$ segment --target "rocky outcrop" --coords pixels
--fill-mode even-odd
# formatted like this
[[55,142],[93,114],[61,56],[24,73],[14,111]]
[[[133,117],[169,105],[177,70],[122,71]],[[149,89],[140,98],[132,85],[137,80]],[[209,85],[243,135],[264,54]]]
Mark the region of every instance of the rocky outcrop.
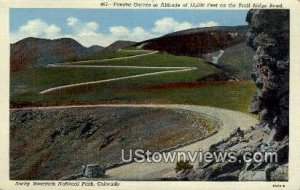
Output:
[[254,71],[251,76],[253,79],[257,87],[257,92],[252,101],[249,107],[249,111],[252,113],[259,114],[262,127],[263,126],[267,126],[272,130],[274,130],[272,140],[282,140],[288,133],[289,90],[289,10],[250,10],[246,19],[249,24],[248,37],[248,45],[252,47],[256,52],[253,59],[253,69]]
[[[235,155],[236,161],[230,160],[228,157],[225,161],[221,161],[220,157],[213,156],[213,162],[200,162],[198,167],[194,169],[183,170],[178,172],[176,177],[173,177],[169,179],[161,179],[164,180],[175,180],[206,181],[287,181],[288,177],[288,139],[286,136],[284,140],[278,142],[272,141],[269,146],[263,142],[269,135],[269,130],[266,129],[259,126],[253,126],[246,130],[242,130],[238,128],[234,130],[226,138],[221,141],[211,145],[208,151],[219,156],[221,152],[225,155],[230,153]],[[248,156],[244,158],[246,151]],[[265,160],[259,160],[262,158],[268,158]],[[270,153],[275,153],[271,157]]]
[[[249,24],[248,37],[248,44],[256,51],[254,56],[252,65],[253,69],[252,77],[257,87],[257,91],[249,107],[249,112],[260,115],[260,123],[244,131],[238,128],[229,134],[227,138],[210,146],[209,152],[213,153],[228,152],[234,152],[237,158],[237,162],[218,162],[216,159],[208,163],[201,163],[194,169],[179,172],[177,177],[171,180],[181,180],[220,181],[288,181],[288,160],[289,144],[288,129],[289,125],[288,121],[289,101],[289,10],[250,10],[246,19]],[[275,153],[275,160],[265,159],[260,161],[252,159],[250,162],[246,162],[243,157],[245,152],[254,154],[257,153],[266,159],[266,154]]]
[[105,168],[103,166],[96,164],[86,164],[88,165],[83,165],[83,176],[87,178],[99,178],[104,176],[105,174]]

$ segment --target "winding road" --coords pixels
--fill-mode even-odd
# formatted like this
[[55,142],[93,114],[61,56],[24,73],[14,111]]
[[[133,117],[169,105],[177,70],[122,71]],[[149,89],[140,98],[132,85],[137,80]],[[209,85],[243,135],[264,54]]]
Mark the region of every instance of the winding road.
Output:
[[[64,106],[48,107],[26,108],[20,108],[23,109],[58,109],[71,108],[106,107],[152,107],[159,108],[180,109],[192,111],[208,115],[217,119],[221,122],[221,126],[216,134],[192,144],[176,149],[170,152],[180,151],[189,152],[196,152],[200,149],[204,151],[208,150],[210,145],[228,137],[231,131],[238,127],[244,129],[257,123],[257,120],[243,113],[235,111],[212,107],[189,105],[167,104],[166,105],[160,104],[112,104],[101,104],[99,105],[86,105]],[[136,162],[109,169],[106,173],[109,179],[118,180],[154,180],[158,178],[167,177],[176,175],[175,170],[176,163],[166,163],[162,162],[158,163],[137,163]],[[40,94],[44,94],[68,88],[92,84],[102,83],[133,78],[170,73],[191,71],[197,69],[197,67],[159,67],[137,66],[123,66],[101,65],[71,65],[71,63],[65,64],[51,64],[47,66],[49,67],[78,68],[113,68],[158,69],[165,69],[167,70],[148,73],[115,78],[81,83],[59,86],[42,91]],[[156,51],[152,52],[134,56],[109,59],[99,60],[94,60],[75,62],[76,63],[102,62],[132,58],[151,55],[159,52]]]
[[[147,53],[131,56],[123,57],[107,59],[97,60],[80,61],[76,62],[71,62],[55,64],[48,64],[47,67],[52,68],[122,68],[143,69],[166,69],[166,70],[134,75],[114,78],[95,81],[86,82],[66,85],[59,86],[47,89],[40,92],[38,93],[41,94],[45,94],[54,92],[60,90],[62,90],[70,88],[83,86],[87,85],[104,83],[121,80],[136,78],[148,76],[158,75],[172,73],[184,72],[189,71],[195,70],[198,68],[196,67],[160,67],[138,66],[123,66],[101,65],[87,65],[87,63],[103,62],[107,62],[117,60],[122,60],[144,56],[147,56],[158,53],[158,51],[151,51],[151,52],[143,50],[121,50],[121,49],[117,51],[121,51],[136,52],[142,51]],[[79,63],[86,63],[83,65],[76,65]],[[72,64],[76,64],[74,65],[70,65]]]
[[[152,55],[160,52],[158,51],[147,51],[146,53],[142,54],[135,55],[122,57],[113,58],[97,60],[89,60],[83,61],[69,62],[65,62],[62,64],[78,64],[85,63],[83,64],[94,62],[92,63],[97,63],[113,61],[120,60],[130,59],[134,58],[147,56]],[[140,50],[124,50],[122,51],[138,52],[142,50]]]

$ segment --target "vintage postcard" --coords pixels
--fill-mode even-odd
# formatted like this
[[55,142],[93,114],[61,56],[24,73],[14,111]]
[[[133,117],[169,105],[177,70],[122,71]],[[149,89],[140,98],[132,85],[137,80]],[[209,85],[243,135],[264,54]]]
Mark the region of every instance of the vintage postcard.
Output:
[[188,1],[81,1],[16,1],[0,3],[1,33],[1,76],[2,80],[1,93],[1,135],[2,139],[0,189],[134,189],[156,188],[185,189],[233,189],[237,188],[282,189],[300,190],[299,174],[299,135],[297,83],[299,79],[298,53],[300,31],[296,21],[299,17],[300,2],[262,1],[256,2]]

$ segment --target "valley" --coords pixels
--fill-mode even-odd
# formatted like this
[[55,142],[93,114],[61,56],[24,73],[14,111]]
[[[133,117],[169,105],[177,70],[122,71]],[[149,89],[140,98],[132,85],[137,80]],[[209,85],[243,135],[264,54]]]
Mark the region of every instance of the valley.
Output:
[[[61,105],[84,104],[115,103],[159,103],[163,102],[170,103],[178,103],[202,105],[211,105],[246,112],[248,104],[241,104],[245,98],[250,99],[254,89],[251,81],[202,81],[201,78],[214,74],[221,73],[221,69],[215,67],[206,63],[203,59],[184,56],[177,56],[165,53],[153,51],[133,49],[129,50],[123,50],[121,49],[113,52],[104,52],[81,58],[73,62],[68,61],[57,64],[50,64],[45,67],[29,69],[11,74],[11,103],[12,107],[30,106],[48,106]],[[56,90],[51,90],[46,95],[47,89],[58,89]],[[217,97],[212,101],[208,100],[212,97]],[[218,98],[224,95],[228,98]],[[217,102],[214,100],[220,100],[225,102]]]
[[[11,117],[11,179],[59,179],[80,172],[82,164],[89,163],[99,163],[109,170],[107,177],[111,179],[139,179],[137,175],[146,179],[154,179],[154,175],[161,178],[168,172],[174,173],[172,164],[160,165],[144,165],[151,168],[148,173],[142,174],[134,163],[124,165],[120,160],[121,149],[138,148],[155,151],[171,151],[179,149],[196,151],[195,147],[204,142],[203,148],[208,149],[208,144],[225,137],[236,125],[230,126],[228,120],[239,123],[234,119],[236,115],[244,119],[237,125],[245,127],[256,122],[256,117],[248,113],[248,105],[255,91],[255,86],[249,79],[249,68],[244,61],[248,51],[241,40],[242,36],[235,40],[226,37],[225,33],[232,34],[231,28],[223,28],[216,34],[217,38],[228,38],[228,43],[221,40],[216,42],[216,47],[210,47],[209,51],[202,46],[200,56],[196,56],[194,46],[184,48],[183,54],[167,49],[156,49],[155,44],[162,43],[157,39],[138,43],[118,41],[96,53],[70,57],[65,59],[19,69],[11,73],[10,97]],[[189,31],[183,31],[184,35],[191,35],[188,41],[195,37],[199,40],[198,29]],[[126,177],[121,171],[126,168],[136,173]],[[209,55],[219,51],[217,61],[211,61]],[[179,32],[165,36],[173,38],[183,39]],[[205,28],[204,35],[208,35]]]

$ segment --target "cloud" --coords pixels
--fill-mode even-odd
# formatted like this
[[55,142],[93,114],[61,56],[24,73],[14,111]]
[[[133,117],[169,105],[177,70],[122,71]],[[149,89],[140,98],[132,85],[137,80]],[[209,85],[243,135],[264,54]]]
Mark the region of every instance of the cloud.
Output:
[[84,35],[84,34],[88,35],[95,34],[99,28],[99,24],[97,22],[91,21],[86,22],[82,22],[78,19],[73,17],[71,17],[67,19],[67,23],[68,25],[72,30],[74,34]]
[[86,25],[86,27],[90,30],[95,31],[99,28],[99,24],[95,22],[91,21],[92,22],[88,22]]
[[71,38],[75,39],[77,41],[83,45],[87,47],[94,45],[109,45],[109,43],[113,40],[109,40],[104,34],[99,31],[100,25],[100,24],[94,21],[83,22],[80,20],[74,17],[69,17],[66,21],[71,30],[69,33],[64,35],[64,37]]
[[48,36],[50,38],[55,38],[60,35],[61,32],[61,28],[57,27],[57,26],[53,24],[45,28],[45,36]]
[[207,27],[218,26],[219,24],[217,22],[213,21],[206,21],[208,22],[203,22],[199,24],[199,27]]
[[69,17],[67,20],[67,25],[72,26],[76,25],[77,24],[79,20],[78,19],[73,17]]
[[51,36],[55,36],[59,34],[61,30],[59,27],[54,24],[49,25],[49,24],[46,23],[39,19],[36,19],[28,21],[25,25],[24,25],[19,28],[19,32],[22,33],[32,36],[38,37],[39,36],[44,36],[48,37]]
[[133,40],[138,41],[140,41],[151,38],[156,37],[156,35],[145,31],[144,29],[140,27],[135,27],[137,28],[134,28],[132,32]]
[[193,24],[186,21],[180,22],[170,17],[165,17],[157,20],[153,23],[153,27],[147,31],[143,28],[139,26],[129,28],[125,26],[119,25],[109,27],[109,32],[104,33],[101,29],[99,22],[91,21],[84,22],[74,17],[70,17],[66,19],[66,26],[69,31],[68,33],[65,33],[60,27],[55,24],[51,23],[50,24],[40,19],[36,19],[30,20],[24,25],[20,26],[17,31],[11,33],[11,42],[13,43],[27,37],[37,37],[42,38],[53,39],[65,37],[74,39],[83,45],[87,47],[95,45],[107,46],[114,42],[118,40],[141,41],[152,38],[157,37],[172,32],[198,27],[203,27],[216,26],[219,24],[214,21],[210,21],[204,22],[197,24]]
[[36,20],[31,20],[27,22],[27,24],[20,27],[19,31],[22,32],[27,33],[27,34],[36,36],[41,34],[43,31],[46,26],[47,28],[47,24],[42,21],[39,19],[34,19]]
[[187,22],[179,22],[174,19],[170,17],[164,17],[164,18],[157,20],[154,24],[154,28],[152,30],[153,32],[160,33],[166,33],[178,31],[188,29],[193,27],[193,25],[191,23]]
[[145,31],[142,27],[136,27],[132,29],[130,29],[124,26],[113,26],[115,27],[110,27],[110,29],[111,37],[116,39],[123,40],[140,41],[150,38],[155,36],[155,35]]
[[220,25],[216,22],[214,21],[208,21],[200,23],[197,25],[191,23],[186,21],[182,22],[177,21],[173,18],[169,17],[165,17],[155,21],[154,26],[154,27],[152,30],[152,32],[156,33],[165,34],[172,32],[174,32],[189,29],[199,27],[209,27],[216,26]]
[[60,36],[61,36],[61,28],[54,24],[49,24],[45,22],[40,19],[32,19],[34,20],[30,20],[24,25],[20,26],[18,30],[17,31],[12,33],[11,37],[11,41],[14,42],[15,42],[27,37],[36,37],[45,38],[54,39]]
[[114,27],[110,27],[110,29],[109,29],[112,35],[118,37],[127,36],[130,32],[126,27],[122,26],[112,26]]

